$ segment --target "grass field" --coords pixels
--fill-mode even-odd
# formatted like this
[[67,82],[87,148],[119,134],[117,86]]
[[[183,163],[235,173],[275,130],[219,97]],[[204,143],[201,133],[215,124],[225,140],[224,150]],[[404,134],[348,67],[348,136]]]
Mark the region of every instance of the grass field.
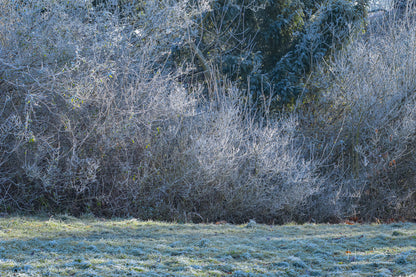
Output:
[[253,222],[244,225],[216,224],[176,224],[128,219],[107,220],[87,217],[79,219],[68,216],[57,216],[49,218],[29,217],[0,217],[0,276],[303,276],[416,276],[416,224],[404,223],[363,225],[359,224],[319,225],[312,224],[298,225],[272,226],[257,224]]

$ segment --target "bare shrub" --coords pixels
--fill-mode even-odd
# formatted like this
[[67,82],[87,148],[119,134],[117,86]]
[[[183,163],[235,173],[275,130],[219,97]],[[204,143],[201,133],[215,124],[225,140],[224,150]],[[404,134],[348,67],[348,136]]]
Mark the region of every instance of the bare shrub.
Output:
[[192,150],[200,165],[198,198],[211,209],[206,211],[218,218],[225,218],[230,217],[230,211],[233,217],[228,219],[240,221],[254,218],[261,220],[286,222],[297,217],[302,209],[306,197],[316,192],[319,188],[319,180],[315,174],[316,163],[305,160],[301,143],[298,139],[297,120],[291,116],[277,120],[267,118],[259,122],[241,103],[242,96],[236,90],[228,90],[227,97],[223,96],[215,106],[207,106],[203,118],[204,122],[199,124],[198,131],[193,136],[193,143]]
[[312,140],[314,148],[312,152],[323,161],[322,173],[328,176],[327,193],[321,197],[331,199],[333,209],[341,216],[359,215],[365,219],[398,217],[411,218],[414,214],[415,185],[416,115],[415,111],[416,70],[415,53],[416,45],[415,26],[404,21],[397,22],[391,21],[389,26],[382,32],[371,33],[356,40],[332,60],[322,67],[313,82],[318,84],[319,100],[304,107],[306,112],[304,131]]
[[[163,72],[163,63],[168,53],[171,37],[163,37],[163,31],[155,30],[166,17],[158,13],[153,21],[154,29],[147,23],[146,28],[134,29],[129,25],[123,24],[118,17],[102,10],[96,11],[83,1],[60,2],[40,1],[23,1],[19,2],[2,2],[1,13],[9,16],[2,17],[0,37],[2,42],[1,54],[2,98],[4,105],[1,115],[5,122],[2,126],[2,146],[7,154],[2,157],[3,191],[14,191],[17,196],[3,205],[6,210],[10,204],[25,210],[40,209],[68,209],[74,213],[94,205],[102,206],[105,201],[118,201],[112,199],[114,188],[120,189],[131,178],[129,164],[139,161],[135,168],[140,168],[141,157],[134,152],[144,151],[154,135],[153,126],[175,118],[183,113],[187,114],[187,98],[182,96],[183,103],[174,103],[177,109],[170,109],[173,95],[185,95],[172,74]],[[171,23],[175,28],[188,28],[187,23],[181,21],[182,25]],[[171,20],[175,18],[168,6],[165,10]],[[185,32],[176,37],[176,43],[181,43]],[[150,3],[146,8],[152,8],[156,3]]]
[[189,67],[173,68],[167,62],[172,47],[188,42],[192,35],[192,18],[208,6],[201,2],[198,7],[189,6],[186,1],[148,1],[142,8],[144,12],[136,18],[122,18],[104,9],[95,9],[86,1],[3,1],[0,5],[0,13],[6,15],[0,18],[0,74],[1,78],[0,137],[0,210],[63,212],[75,214],[87,212],[103,215],[132,215],[144,218],[172,220],[211,220],[224,219],[239,222],[253,218],[270,221],[279,216],[281,222],[295,218],[307,197],[318,190],[319,180],[315,175],[315,163],[306,161],[297,132],[296,118],[289,117],[278,120],[267,119],[260,121],[245,108],[240,94],[229,84],[223,85],[213,77],[207,99],[203,90],[195,87],[187,89],[178,80]]

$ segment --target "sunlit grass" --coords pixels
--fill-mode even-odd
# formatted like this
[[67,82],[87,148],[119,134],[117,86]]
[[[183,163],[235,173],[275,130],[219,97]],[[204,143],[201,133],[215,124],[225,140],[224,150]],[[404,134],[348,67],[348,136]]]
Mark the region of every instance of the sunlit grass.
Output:
[[94,218],[79,219],[68,216],[57,216],[48,218],[16,217],[0,218],[0,276],[12,276],[16,273],[20,276],[188,276],[222,276],[231,274],[233,276],[327,276],[409,276],[416,273],[416,225],[411,223],[399,223],[387,225],[316,225],[312,224],[279,226],[251,225],[178,224],[130,219],[107,220]]

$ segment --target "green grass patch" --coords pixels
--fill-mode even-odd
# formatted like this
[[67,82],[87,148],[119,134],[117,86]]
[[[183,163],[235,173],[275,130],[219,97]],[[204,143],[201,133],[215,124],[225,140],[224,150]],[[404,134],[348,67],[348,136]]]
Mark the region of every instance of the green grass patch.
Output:
[[270,226],[258,224],[244,225],[180,224],[124,219],[106,220],[94,218],[79,219],[67,216],[58,216],[50,218],[28,217],[16,217],[0,218],[0,276],[197,276],[355,276],[409,276],[416,273],[416,223],[400,223],[385,225],[322,225],[308,224],[302,225]]

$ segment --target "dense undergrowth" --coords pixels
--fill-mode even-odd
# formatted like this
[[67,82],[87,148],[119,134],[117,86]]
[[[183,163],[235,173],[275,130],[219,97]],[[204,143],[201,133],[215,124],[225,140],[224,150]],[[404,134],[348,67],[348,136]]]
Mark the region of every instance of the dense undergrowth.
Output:
[[253,218],[260,222],[284,223],[290,221],[335,221],[352,216],[368,220],[398,218],[415,219],[415,134],[416,130],[415,87],[416,73],[415,52],[416,46],[415,27],[407,21],[391,21],[388,27],[367,32],[323,62],[308,78],[308,88],[298,103],[290,109],[273,114],[268,99],[255,109],[238,88],[215,70],[215,65],[205,73],[204,82],[190,82],[184,76],[192,75],[193,64],[172,64],[170,58],[174,49],[188,43],[197,35],[196,18],[210,7],[209,2],[165,1],[149,1],[142,5],[138,17],[121,17],[104,9],[95,9],[87,1],[2,1],[0,5],[0,178],[0,212],[65,212],[77,215],[89,212],[102,216],[134,216],[145,219],[243,222]]

